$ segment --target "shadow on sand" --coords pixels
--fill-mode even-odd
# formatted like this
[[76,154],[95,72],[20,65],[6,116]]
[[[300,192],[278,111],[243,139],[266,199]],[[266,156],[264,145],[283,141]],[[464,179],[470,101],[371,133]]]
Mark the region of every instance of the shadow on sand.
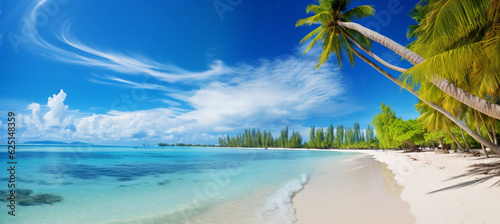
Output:
[[[443,191],[455,189],[475,185],[480,184],[485,182],[491,179],[499,179],[489,187],[500,187],[500,162],[494,162],[492,163],[480,163],[469,166],[469,168],[464,174],[452,177],[444,181],[448,181],[470,176],[477,176],[474,180],[467,181],[447,187],[443,188],[433,191],[426,193],[431,194]],[[490,158],[500,158],[500,155],[491,155]],[[483,160],[483,158],[478,158],[477,161]]]

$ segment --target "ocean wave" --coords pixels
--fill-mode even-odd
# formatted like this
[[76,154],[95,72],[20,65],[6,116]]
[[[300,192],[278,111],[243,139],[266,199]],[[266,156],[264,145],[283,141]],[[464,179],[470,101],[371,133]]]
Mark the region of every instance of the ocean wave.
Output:
[[294,179],[287,182],[270,195],[267,199],[263,207],[258,211],[257,216],[261,219],[262,223],[275,224],[291,224],[296,221],[295,210],[292,203],[292,199],[296,193],[303,189],[304,185],[307,183],[308,179],[307,175],[302,174],[300,178]]

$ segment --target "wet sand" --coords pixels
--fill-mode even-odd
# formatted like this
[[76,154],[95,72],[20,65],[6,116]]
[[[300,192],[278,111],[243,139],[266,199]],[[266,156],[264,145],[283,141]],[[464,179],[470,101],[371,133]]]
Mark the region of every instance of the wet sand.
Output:
[[311,175],[310,180],[305,186],[303,190],[297,193],[293,199],[293,204],[296,211],[297,224],[308,223],[322,224],[331,223],[339,224],[344,223],[354,224],[359,223],[415,223],[415,218],[409,211],[410,205],[401,199],[401,195],[403,187],[397,184],[394,178],[394,174],[389,170],[385,164],[375,160],[371,155],[357,155],[353,158],[337,163],[329,163],[325,161],[318,165]]

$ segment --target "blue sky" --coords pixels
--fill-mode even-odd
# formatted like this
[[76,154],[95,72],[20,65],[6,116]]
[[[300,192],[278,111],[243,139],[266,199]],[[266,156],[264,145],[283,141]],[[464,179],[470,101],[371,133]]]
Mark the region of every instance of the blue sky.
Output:
[[[403,119],[419,117],[414,106],[418,100],[392,83],[361,60],[352,67],[345,62],[341,70],[333,59],[317,70],[314,68],[320,47],[302,56],[305,47],[298,42],[315,27],[295,27],[296,20],[307,17],[305,7],[314,1],[254,0],[227,1],[223,0],[207,1],[192,0],[182,1],[81,1],[71,0],[23,1],[7,0],[0,3],[0,16],[2,24],[0,32],[0,78],[2,85],[0,92],[0,112],[16,111],[19,116],[18,137],[22,142],[35,140],[84,141],[96,144],[155,144],[159,142],[217,143],[217,135],[240,132],[245,128],[259,128],[276,131],[287,125],[292,129],[301,131],[307,140],[309,125],[321,126],[344,124],[350,126],[357,121],[365,128],[378,111],[382,102],[390,104]],[[372,18],[356,21],[387,36],[404,45],[409,43],[405,36],[407,26],[413,22],[406,14],[418,2],[409,0],[371,1],[362,0],[352,5],[374,4],[377,14]],[[373,51],[388,61],[403,67],[411,66],[387,49],[375,43]],[[0,121],[6,125],[5,115]]]

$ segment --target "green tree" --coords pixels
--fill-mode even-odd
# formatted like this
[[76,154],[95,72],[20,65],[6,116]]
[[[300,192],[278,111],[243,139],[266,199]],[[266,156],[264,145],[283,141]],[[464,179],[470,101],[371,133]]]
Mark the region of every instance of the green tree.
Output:
[[256,146],[258,147],[262,147],[263,146],[262,139],[262,132],[261,134],[260,129],[258,129],[256,133],[257,142]]
[[368,125],[366,129],[366,141],[369,142],[373,139],[375,139],[375,134],[372,126]]
[[316,126],[312,125],[310,131],[310,139],[308,143],[308,146],[311,148],[315,148],[316,146],[316,132],[315,127]]
[[[418,120],[421,121],[426,129],[432,132],[442,131],[446,133],[457,147],[462,151],[468,151],[462,145],[453,133],[452,131],[455,127],[459,128],[452,122],[449,119],[433,109],[433,108],[429,107],[421,102],[419,102],[416,106],[419,111],[421,115]],[[486,151],[484,149],[485,155],[487,155]]]
[[342,125],[338,125],[336,130],[335,137],[336,135],[335,140],[335,145],[340,148],[341,148],[341,147],[344,142],[344,126]]
[[445,139],[445,134],[441,131],[434,131],[430,132],[426,132],[424,136],[424,139],[426,143],[434,149],[440,144],[445,148],[447,145]]
[[[347,146],[352,146],[355,142],[355,132],[353,128],[349,127],[345,130],[345,145]],[[347,147],[349,148],[351,147]]]
[[418,150],[418,146],[424,143],[424,137],[425,131],[422,124],[416,120],[411,120],[404,121],[401,119],[397,119],[390,125],[388,134],[396,141],[400,144],[398,145],[406,149]]
[[373,119],[372,123],[374,126],[377,133],[377,138],[379,141],[380,147],[385,149],[392,148],[397,148],[398,144],[392,137],[389,133],[389,128],[397,119],[395,115],[395,111],[391,110],[390,106],[383,103],[382,102],[380,111]]
[[358,122],[355,122],[353,126],[353,131],[354,142],[358,142],[361,141],[361,135],[360,126]]
[[327,148],[332,148],[332,146],[334,139],[334,128],[332,124],[330,124],[330,125],[327,129],[326,133]]
[[264,148],[267,148],[268,146],[267,133],[264,129],[262,136],[262,143]]
[[302,145],[302,137],[299,132],[292,131],[292,135],[290,139],[290,147],[293,148],[300,148]]
[[317,148],[323,148],[324,144],[323,143],[325,139],[324,130],[323,128],[317,128],[316,130],[315,143],[316,141],[315,146]]

